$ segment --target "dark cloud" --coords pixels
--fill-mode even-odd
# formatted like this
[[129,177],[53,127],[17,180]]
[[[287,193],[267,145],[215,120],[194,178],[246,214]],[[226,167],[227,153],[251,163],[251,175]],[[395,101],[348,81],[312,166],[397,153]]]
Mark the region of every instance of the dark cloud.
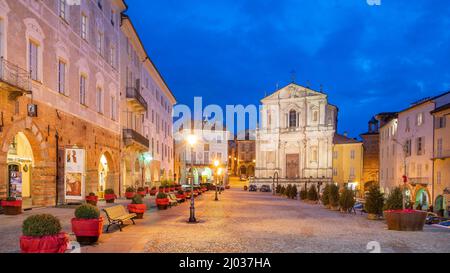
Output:
[[256,104],[265,94],[274,91],[277,83],[281,86],[290,82],[290,72],[294,69],[297,73],[297,82],[304,85],[309,81],[314,89],[322,84],[332,103],[340,107],[340,131],[349,131],[353,136],[363,132],[370,117],[377,112],[401,110],[419,98],[434,95],[450,89],[450,6],[446,0],[382,0],[382,5],[377,7],[367,5],[365,0],[295,0],[277,1],[273,0],[163,1],[129,0],[129,12],[152,58],[165,78],[180,103],[191,105],[195,96],[204,96],[204,103],[227,104]]

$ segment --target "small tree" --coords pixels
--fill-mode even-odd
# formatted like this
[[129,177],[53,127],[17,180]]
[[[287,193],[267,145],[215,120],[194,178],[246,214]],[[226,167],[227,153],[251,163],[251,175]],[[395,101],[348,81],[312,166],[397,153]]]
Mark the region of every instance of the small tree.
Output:
[[381,215],[383,210],[384,201],[384,197],[380,190],[378,186],[372,186],[370,188],[366,198],[365,208],[366,212],[370,214]]
[[282,186],[281,189],[280,193],[281,195],[285,195],[286,194],[286,190],[285,186]]
[[315,185],[312,185],[309,190],[308,193],[308,200],[313,201],[318,201],[318,195],[317,190]]
[[291,198],[291,194],[292,186],[293,185],[289,184],[286,189],[286,190],[285,194],[287,198]]
[[281,194],[281,191],[282,187],[279,183],[276,187],[276,194]]
[[331,207],[335,207],[334,208],[339,206],[339,188],[337,185],[333,184],[330,185],[329,199],[329,203]]
[[345,187],[340,197],[339,202],[340,207],[345,211],[349,211],[354,206],[356,201],[355,200],[354,192],[351,190]]
[[330,204],[329,196],[330,194],[330,186],[328,183],[324,188],[324,190],[322,196],[322,202],[324,206],[329,206]]
[[300,199],[303,200],[307,200],[308,193],[306,189],[302,189],[300,192]]
[[402,189],[401,191],[400,187],[396,187],[389,195],[386,201],[386,203],[384,207],[384,210],[401,210],[403,207],[403,198]]
[[297,197],[298,192],[297,187],[298,186],[292,186],[291,193],[291,199],[296,199]]

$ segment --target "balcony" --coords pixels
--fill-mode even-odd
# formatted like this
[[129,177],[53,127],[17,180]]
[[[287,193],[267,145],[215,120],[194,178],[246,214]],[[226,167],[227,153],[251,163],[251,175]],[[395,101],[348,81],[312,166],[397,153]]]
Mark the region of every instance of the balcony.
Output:
[[135,111],[139,112],[143,112],[147,111],[148,107],[148,105],[146,101],[142,96],[137,88],[130,87],[126,89],[126,97],[129,104]]
[[431,184],[431,179],[428,177],[413,177],[415,178],[410,178],[408,179],[410,184],[415,185],[423,185],[425,186]]
[[0,89],[9,92],[9,99],[14,100],[19,97],[25,94],[31,94],[31,80],[30,73],[16,65],[9,62],[1,56],[0,61]]
[[134,146],[139,150],[148,151],[150,146],[150,143],[148,139],[132,129],[123,129],[123,139],[125,146]]

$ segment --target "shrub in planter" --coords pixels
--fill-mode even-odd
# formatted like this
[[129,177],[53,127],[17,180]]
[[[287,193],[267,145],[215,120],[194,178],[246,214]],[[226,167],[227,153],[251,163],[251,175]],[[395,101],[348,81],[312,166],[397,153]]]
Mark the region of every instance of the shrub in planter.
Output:
[[315,203],[318,201],[318,195],[317,190],[315,185],[312,185],[308,191],[308,195],[307,196],[309,201],[311,201]]
[[355,196],[353,191],[349,189],[345,188],[344,189],[339,200],[339,204],[343,212],[347,212],[352,208],[354,207],[356,201],[355,200]]
[[333,184],[330,185],[329,200],[329,204],[332,210],[339,210],[339,188],[337,185]]
[[385,211],[390,210],[402,210],[403,208],[403,197],[402,190],[398,187],[397,187],[390,193],[386,201],[384,208],[383,208]]
[[329,198],[330,192],[330,186],[328,183],[324,188],[324,189],[321,200],[323,205],[328,208],[330,208],[330,202]]
[[427,216],[427,212],[423,211],[419,211],[410,209],[406,209],[404,210],[389,210],[384,212],[388,227],[389,230],[402,231],[422,231],[426,221]]
[[371,220],[375,220],[379,219],[379,216],[382,215],[384,203],[384,196],[380,191],[379,187],[377,186],[372,186],[369,190],[369,191],[366,197],[365,204],[365,210],[368,214],[368,219]]
[[86,195],[86,203],[91,204],[89,205],[97,206],[98,198],[95,193],[91,192],[87,197]]
[[106,189],[105,191],[105,195],[104,197],[106,201],[106,203],[114,203],[115,199],[117,199],[117,197],[113,189]]
[[276,194],[281,194],[281,191],[282,187],[279,183],[276,188]]
[[164,210],[168,208],[169,203],[169,199],[167,198],[167,194],[163,193],[164,192],[159,192],[156,198],[156,204],[159,210]]
[[150,196],[156,196],[156,195],[158,191],[156,187],[153,187],[151,188],[149,194],[150,192]]
[[103,219],[100,215],[100,212],[98,208],[89,204],[78,206],[78,208],[75,211],[75,218],[71,219],[72,229],[73,233],[75,234],[78,242],[83,245],[89,245],[97,242],[103,231]]
[[192,193],[191,190],[186,190],[185,193],[186,199],[190,199],[192,197]]
[[165,186],[164,189],[164,193],[170,193],[170,187],[169,186]]
[[182,199],[182,202],[184,202],[186,198],[186,197],[183,191],[181,189],[177,191],[176,196],[177,198]]
[[23,236],[20,237],[20,247],[22,253],[64,253],[66,250],[69,242],[69,238],[67,234],[61,231],[62,229],[59,219],[49,214],[42,214],[38,215],[34,215],[27,218],[23,223],[22,228]]
[[302,189],[300,192],[300,199],[303,200],[307,200],[308,193],[306,189]]
[[1,204],[1,205],[4,209],[4,214],[7,215],[18,215],[22,213],[22,200],[17,200],[16,198],[12,197],[8,197],[7,199],[3,201],[2,199]]
[[292,186],[290,183],[286,188],[285,192],[285,196],[288,198],[291,198],[290,193],[291,195]]
[[280,192],[281,195],[285,195],[286,193],[286,187],[282,186]]
[[137,217],[135,218],[139,219],[143,219],[143,216],[146,210],[146,205],[144,204],[142,196],[139,194],[133,197],[132,202],[132,203],[128,205],[128,209],[130,213],[136,213]]
[[134,187],[127,187],[125,194],[125,197],[129,200],[130,200],[136,195],[136,191]]
[[137,190],[137,194],[142,195],[140,196],[145,197],[147,193],[144,187],[139,187]]
[[291,199],[296,199],[297,197],[298,191],[296,186],[292,186],[291,190],[291,194],[290,195]]

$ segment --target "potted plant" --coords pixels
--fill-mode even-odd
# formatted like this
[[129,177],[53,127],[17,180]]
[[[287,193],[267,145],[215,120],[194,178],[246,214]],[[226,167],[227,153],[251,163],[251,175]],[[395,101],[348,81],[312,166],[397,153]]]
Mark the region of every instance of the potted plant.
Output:
[[170,187],[169,186],[165,186],[164,189],[164,193],[170,193]]
[[127,187],[125,194],[125,197],[129,200],[130,200],[136,195],[136,191],[134,187],[130,186],[131,187]]
[[156,187],[153,187],[151,188],[149,194],[150,192],[150,196],[156,196],[156,195],[158,191]]
[[354,206],[356,201],[355,200],[355,196],[353,191],[347,188],[344,188],[339,200],[339,204],[342,212],[349,212]]
[[327,208],[329,209],[331,208],[330,203],[329,197],[330,193],[330,185],[328,184],[326,185],[325,185],[321,200],[323,205]]
[[276,193],[277,195],[281,194],[281,191],[282,187],[279,183],[276,187]]
[[371,220],[378,220],[382,214],[383,210],[384,202],[384,197],[380,190],[378,186],[371,186],[365,200],[365,207],[364,205],[365,210],[368,214],[368,219]]
[[170,192],[174,192],[175,190],[175,185],[171,183],[169,183],[170,187],[169,185],[170,189]]
[[426,221],[427,212],[423,211],[419,211],[411,209],[403,209],[403,196],[402,192],[400,188],[395,188],[391,193],[388,198],[386,202],[384,214],[386,219],[389,230],[402,231],[422,231]]
[[300,192],[300,199],[304,201],[308,199],[307,198],[308,193],[306,189],[302,189]]
[[282,186],[280,191],[280,195],[283,196],[286,194],[286,187],[284,186]]
[[308,203],[315,204],[317,204],[319,197],[318,199],[318,195],[317,190],[315,185],[313,185],[309,188],[308,193]]
[[17,200],[16,198],[12,197],[8,197],[7,199],[3,201],[2,199],[1,204],[1,205],[4,209],[4,214],[7,215],[18,215],[22,213],[22,200]]
[[69,242],[69,238],[67,234],[61,231],[62,229],[59,219],[49,214],[42,214],[38,215],[34,215],[27,218],[23,223],[22,230],[23,234],[20,238],[20,247],[22,253],[64,253],[66,250]]
[[98,208],[94,206],[89,204],[85,204],[78,207],[75,211],[75,217],[71,221],[72,226],[72,230],[76,237],[78,242],[83,245],[90,245],[96,243],[101,235],[103,231],[103,217],[100,216],[100,212]]
[[285,192],[285,196],[288,198],[290,198],[290,197],[292,186],[290,183],[286,188]]
[[179,190],[178,191],[176,195],[176,197],[182,200],[182,202],[184,202],[186,198],[186,197],[183,191],[181,189]]
[[139,187],[137,190],[137,194],[142,195],[140,196],[145,197],[147,193],[144,187]]
[[115,199],[117,199],[117,197],[113,189],[106,189],[105,192],[105,196],[104,196],[106,203],[114,203]]
[[128,205],[128,209],[130,213],[134,213],[138,216],[135,218],[139,219],[143,219],[143,216],[146,210],[147,209],[145,204],[144,204],[142,196],[139,194],[138,194],[134,196],[132,200],[132,203]]
[[86,203],[91,204],[89,205],[97,206],[98,201],[98,197],[95,193],[91,192],[87,197],[86,195]]
[[162,192],[159,192],[156,198],[156,204],[159,210],[166,210],[168,208],[169,204],[169,199],[167,198],[167,194]]
[[291,190],[291,194],[289,195],[291,195],[291,199],[297,199],[298,189],[297,191],[297,186],[292,186]]
[[339,188],[337,185],[333,184],[330,185],[329,200],[330,206],[333,211],[338,211],[339,209]]
[[187,189],[185,192],[186,199],[191,199],[192,193],[190,189]]

